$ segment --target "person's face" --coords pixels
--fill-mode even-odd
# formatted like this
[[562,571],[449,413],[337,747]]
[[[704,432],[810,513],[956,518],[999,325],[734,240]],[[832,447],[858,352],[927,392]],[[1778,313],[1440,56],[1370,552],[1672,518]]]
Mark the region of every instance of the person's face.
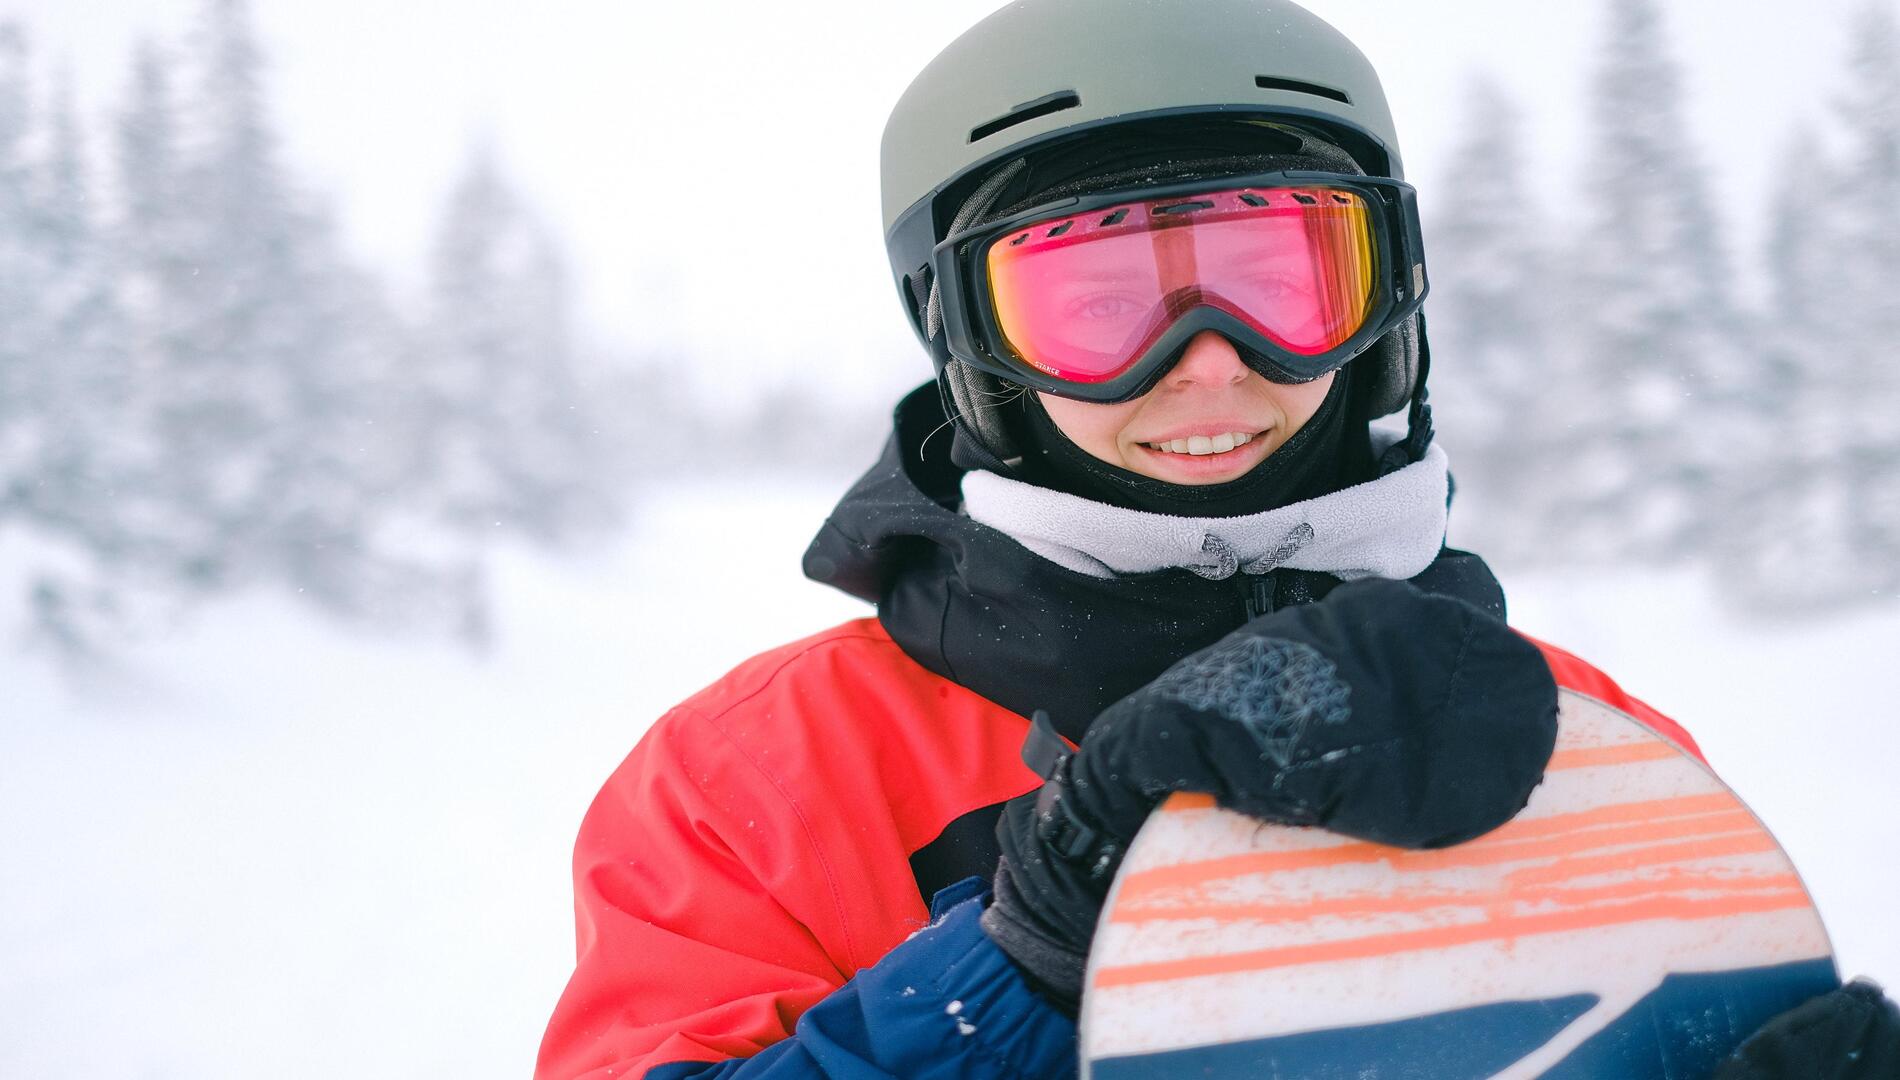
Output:
[[1176,484],[1201,485],[1231,481],[1247,473],[1292,437],[1319,410],[1337,372],[1300,384],[1274,383],[1244,364],[1231,342],[1211,329],[1194,336],[1178,363],[1145,396],[1114,404],[1087,403],[1043,393],[1038,395],[1049,416],[1071,441],[1100,460],[1150,478]]

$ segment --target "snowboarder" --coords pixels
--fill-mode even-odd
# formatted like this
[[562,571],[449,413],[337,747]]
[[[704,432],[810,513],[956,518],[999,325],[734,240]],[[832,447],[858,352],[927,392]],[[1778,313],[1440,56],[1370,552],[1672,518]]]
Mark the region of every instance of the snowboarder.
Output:
[[[1420,306],[1428,287],[1415,200],[1377,74],[1342,34],[1286,0],[1018,0],[953,41],[915,80],[892,112],[882,143],[884,224],[895,283],[938,377],[900,402],[885,454],[840,502],[805,556],[806,575],[877,604],[877,613],[753,658],[658,721],[609,780],[584,819],[575,852],[579,960],[541,1046],[539,1077],[1072,1076],[1083,959],[1118,855],[1151,806],[1172,790],[1196,790],[1257,816],[1410,847],[1451,845],[1498,827],[1524,805],[1550,754],[1560,684],[1638,716],[1691,750],[1689,736],[1579,659],[1508,630],[1501,589],[1478,556],[1444,547],[1449,478],[1424,395],[1431,358]],[[1860,983],[1769,1026],[1724,1077],[1900,1077],[1900,1019],[1878,991]],[[1373,432],[1372,419],[1404,412],[1404,436]]]

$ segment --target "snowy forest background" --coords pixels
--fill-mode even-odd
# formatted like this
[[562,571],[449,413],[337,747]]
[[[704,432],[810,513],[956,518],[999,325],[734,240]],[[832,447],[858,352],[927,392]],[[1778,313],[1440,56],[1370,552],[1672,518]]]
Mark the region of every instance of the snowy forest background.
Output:
[[[131,59],[127,94],[97,155],[65,81],[35,67],[27,25],[0,22],[0,543],[0,577],[18,613],[4,640],[51,648],[65,661],[104,660],[120,642],[167,627],[205,600],[260,587],[285,589],[327,612],[365,623],[454,635],[478,648],[488,637],[485,553],[505,538],[558,547],[623,525],[639,474],[722,464],[757,451],[782,419],[808,428],[811,406],[781,395],[758,402],[759,416],[699,412],[670,389],[666,368],[683,360],[587,346],[575,325],[561,241],[512,187],[492,151],[477,145],[440,211],[424,297],[404,304],[341,248],[326,201],[284,168],[270,117],[266,68],[243,0],[209,0],[196,32],[181,43],[143,43]],[[788,429],[790,464],[825,458]],[[826,420],[869,432],[876,418]]]
[[[696,360],[652,341],[606,345],[576,322],[562,240],[510,184],[503,161],[477,145],[435,222],[425,295],[400,296],[343,249],[324,198],[285,167],[271,118],[267,67],[242,0],[208,0],[195,34],[137,48],[107,132],[88,131],[65,76],[32,53],[30,25],[0,24],[0,560],[7,640],[51,649],[69,661],[107,657],[126,636],[154,632],[208,599],[259,587],[286,589],[333,615],[481,643],[490,635],[484,564],[499,540],[571,546],[623,526],[645,478],[753,465],[844,468],[875,448],[882,415],[783,383],[740,413],[670,376]],[[1497,81],[1475,75],[1462,109],[1464,135],[1442,175],[1414,177],[1426,194],[1439,423],[1463,485],[1454,538],[1510,570],[1688,563],[1718,575],[1728,601],[1763,616],[1893,602],[1900,579],[1900,304],[1900,52],[1891,5],[1872,2],[1842,37],[1847,50],[1816,122],[1746,149],[1774,160],[1779,186],[1769,207],[1735,207],[1706,165],[1683,111],[1683,76],[1654,2],[1614,0],[1591,77],[1589,174],[1575,199],[1526,171],[1522,111]],[[1770,222],[1761,250],[1736,250],[1730,219],[1759,212]]]
[[[689,6],[601,5],[590,16],[495,2],[315,5],[264,0],[92,0],[84,7],[0,0],[0,1016],[0,1075],[121,1076],[522,1076],[574,955],[567,860],[581,811],[653,717],[745,656],[868,610],[797,576],[797,553],[882,438],[887,403],[927,373],[884,278],[875,227],[875,126],[913,70],[992,1],[870,8],[832,24],[793,4],[695,19]],[[1890,898],[1900,887],[1890,790],[1900,731],[1882,711],[1900,619],[1900,301],[1900,40],[1894,0],[1820,0],[1772,33],[1827,36],[1826,65],[1729,71],[1747,50],[1693,6],[1617,0],[1559,10],[1488,0],[1432,7],[1536,24],[1473,51],[1509,63],[1458,97],[1423,94],[1419,56],[1475,29],[1453,22],[1430,50],[1405,50],[1425,6],[1312,0],[1368,49],[1394,93],[1427,220],[1438,424],[1460,482],[1452,540],[1485,552],[1507,582],[1516,626],[1573,649],[1685,724],[1802,867],[1846,970],[1900,983]],[[777,235],[740,213],[694,240],[679,204],[725,206],[760,182],[759,161],[777,165],[775,197],[835,209],[836,261],[790,268],[764,254],[732,281],[731,238]],[[487,138],[403,106],[457,71],[493,79],[538,133],[571,121],[582,180],[555,197],[518,119]],[[295,85],[320,93],[352,167],[394,174],[431,154],[462,163],[425,213],[367,215],[309,150],[314,113],[286,106]],[[114,11],[189,10],[191,28],[70,58],[57,31]],[[1802,102],[1738,139],[1695,105],[1759,77]],[[807,111],[761,123],[753,85],[716,96],[735,70]],[[604,286],[599,234],[625,235],[642,266]],[[357,52],[293,52],[316,22]],[[1549,82],[1578,80],[1577,116],[1555,115]],[[378,241],[415,229],[414,266]],[[457,34],[491,22],[492,51]],[[1553,141],[1579,164],[1553,173]]]

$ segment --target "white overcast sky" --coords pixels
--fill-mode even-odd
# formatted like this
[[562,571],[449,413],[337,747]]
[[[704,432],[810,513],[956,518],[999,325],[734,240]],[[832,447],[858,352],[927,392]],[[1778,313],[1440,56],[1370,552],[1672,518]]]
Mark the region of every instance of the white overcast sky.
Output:
[[[995,7],[993,0],[854,0],[832,3],[605,0],[253,0],[270,62],[275,114],[294,168],[338,205],[352,247],[399,284],[418,281],[436,209],[473,139],[485,137],[566,238],[584,286],[583,307],[595,327],[616,341],[688,342],[700,358],[788,372],[818,355],[878,395],[924,370],[895,305],[878,234],[877,141],[886,112],[913,74],[956,34]],[[1465,74],[1485,66],[1523,99],[1535,141],[1533,162],[1566,186],[1588,164],[1582,160],[1583,93],[1604,17],[1601,2],[1312,0],[1306,5],[1353,37],[1380,70],[1394,104],[1410,174],[1429,210],[1432,181],[1456,135]],[[1769,162],[1797,118],[1825,116],[1845,59],[1850,14],[1869,0],[1809,0],[1797,6],[1748,0],[1667,0],[1665,13],[1684,63],[1697,152],[1717,167],[1725,218],[1741,230],[1739,250],[1752,255],[1767,194]],[[0,15],[23,18],[42,60],[70,64],[90,120],[101,125],[124,87],[127,50],[140,33],[176,43],[195,18],[199,0],[0,0]]]

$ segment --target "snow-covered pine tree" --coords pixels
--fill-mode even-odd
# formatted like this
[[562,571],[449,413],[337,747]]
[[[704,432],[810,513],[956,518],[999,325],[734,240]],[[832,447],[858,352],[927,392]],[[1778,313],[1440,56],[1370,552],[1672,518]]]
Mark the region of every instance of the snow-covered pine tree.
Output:
[[1724,248],[1698,152],[1687,135],[1683,80],[1655,0],[1610,0],[1608,31],[1592,82],[1592,124],[1582,169],[1582,222],[1571,263],[1577,275],[1562,316],[1559,344],[1575,351],[1562,362],[1577,380],[1569,389],[1571,470],[1552,492],[1561,498],[1553,523],[1570,534],[1584,557],[1670,561],[1707,544],[1721,525],[1717,514],[1722,478],[1751,433],[1742,408],[1757,373],[1742,358]]
[[129,339],[136,346],[133,363],[137,383],[146,384],[156,379],[163,355],[180,348],[179,336],[187,324],[185,306],[192,293],[191,237],[187,233],[180,123],[170,56],[148,39],[135,45],[129,91],[114,125],[119,216],[113,245],[118,259],[119,302],[130,320]]
[[445,519],[469,536],[493,535],[498,529],[553,543],[613,519],[619,513],[609,463],[603,460],[596,403],[586,387],[572,336],[567,269],[552,234],[505,179],[491,150],[477,147],[452,193],[434,243],[427,424],[428,467]]
[[113,473],[99,440],[119,423],[123,384],[115,353],[118,338],[85,154],[85,139],[74,105],[70,75],[61,74],[43,108],[34,106],[33,73],[24,30],[17,24],[0,25],[0,531],[15,530],[28,538],[15,552],[3,589],[8,608],[21,599],[27,604],[24,624],[4,627],[12,634],[23,630],[71,657],[90,651],[94,616],[108,602],[105,567],[121,534],[113,525]]
[[85,155],[85,138],[77,112],[70,70],[61,68],[48,103],[48,135],[44,163],[39,170],[38,199],[43,244],[50,264],[57,270],[69,270],[85,262],[94,246],[95,234],[91,217],[91,186]]
[[1823,142],[1820,125],[1805,123],[1782,152],[1783,173],[1770,210],[1771,231],[1766,254],[1769,297],[1759,343],[1773,376],[1762,393],[1759,414],[1771,418],[1776,437],[1738,489],[1736,502],[1751,511],[1722,548],[1722,564],[1747,604],[1770,612],[1813,611],[1891,599],[1900,585],[1900,376],[1891,360],[1900,332],[1900,307],[1892,286],[1900,277],[1900,36],[1891,6],[1876,0],[1856,14],[1832,118],[1835,153]]
[[84,537],[88,546],[102,554],[117,541],[109,518],[116,482],[109,449],[115,433],[128,422],[123,354],[124,328],[114,300],[111,263],[95,212],[94,186],[85,153],[86,138],[76,113],[70,76],[61,76],[50,102],[48,152],[41,173],[39,222],[46,275],[38,289],[39,312],[47,327],[45,364],[50,395],[45,416],[48,429],[37,508],[43,519],[57,522]]
[[76,113],[69,74],[61,76],[49,101],[46,152],[36,174],[36,241],[43,275],[34,292],[44,330],[38,362],[46,392],[39,414],[44,427],[33,505],[35,515],[47,525],[71,532],[98,553],[114,542],[108,516],[114,482],[103,452],[110,433],[125,422],[122,410],[124,388],[119,346],[123,336],[113,301],[109,265],[94,212],[93,185],[85,155],[85,137]]
[[120,480],[115,504],[125,532],[129,561],[162,581],[195,562],[206,531],[196,523],[196,501],[178,498],[181,486],[166,472],[181,454],[166,438],[186,408],[187,397],[169,379],[193,365],[192,342],[202,332],[194,312],[198,239],[188,198],[174,56],[147,39],[135,45],[127,94],[114,119],[113,161],[117,200],[110,247],[116,304],[125,328],[120,340],[126,377],[126,423],[109,433]]
[[32,576],[34,628],[41,640],[60,644],[69,655],[92,653],[115,622],[115,582],[135,545],[119,496],[126,488],[125,435],[140,419],[130,411],[124,325],[114,296],[114,263],[99,219],[85,136],[75,106],[70,73],[62,72],[49,99],[43,157],[34,170],[34,239],[41,275],[33,291],[41,331],[35,361],[37,454],[30,466],[35,480],[23,507],[37,532],[61,545],[66,555]]
[[[242,0],[207,0],[187,52],[191,79],[181,99],[176,172],[127,192],[133,201],[148,202],[165,183],[173,196],[170,211],[156,210],[166,227],[161,241],[186,272],[172,280],[147,279],[162,310],[156,365],[141,372],[150,384],[155,458],[149,474],[180,584],[210,592],[266,579],[276,554],[271,531],[286,445],[297,440],[286,383],[302,333],[293,267],[298,242],[285,181],[279,173],[261,87],[261,61]],[[161,127],[143,147],[122,142],[122,150],[167,155]],[[156,250],[152,241],[134,240],[143,256]]]
[[1804,122],[1786,141],[1778,159],[1787,164],[1770,198],[1764,255],[1767,298],[1753,343],[1764,372],[1750,409],[1776,434],[1730,487],[1727,531],[1714,548],[1726,595],[1744,607],[1777,614],[1835,606],[1861,588],[1855,581],[1864,574],[1851,547],[1848,464],[1852,435],[1840,418],[1856,391],[1838,359],[1851,348],[1852,330],[1839,317],[1846,277],[1840,256],[1843,216],[1838,198],[1840,174],[1812,125]]
[[160,354],[166,365],[157,430],[164,455],[155,479],[167,486],[169,510],[186,525],[183,569],[207,589],[271,581],[293,586],[303,598],[345,614],[395,621],[437,621],[447,613],[451,576],[391,547],[380,517],[400,514],[405,495],[392,486],[374,423],[403,379],[404,334],[373,281],[347,264],[328,216],[295,188],[281,166],[266,107],[261,56],[246,0],[208,0],[194,48],[197,82],[189,101],[175,237],[190,269],[181,286],[183,321]]
[[1429,231],[1432,291],[1427,307],[1433,344],[1432,396],[1459,481],[1460,512],[1453,521],[1463,538],[1503,563],[1525,565],[1561,559],[1564,536],[1546,528],[1541,506],[1548,485],[1562,482],[1562,445],[1569,421],[1563,378],[1548,343],[1552,283],[1548,275],[1550,228],[1526,179],[1521,117],[1505,89],[1492,76],[1474,76],[1467,87],[1462,132],[1445,173],[1438,180]]
[[28,143],[33,123],[28,49],[24,30],[18,23],[0,20],[0,526],[22,515],[34,482],[33,470],[40,453],[40,433],[36,415],[40,400],[38,360],[43,330],[33,292],[39,276],[32,165]]
[[1900,25],[1890,0],[1869,0],[1854,19],[1844,89],[1835,112],[1846,147],[1839,184],[1827,197],[1843,211],[1837,255],[1845,276],[1839,296],[1830,298],[1828,316],[1850,331],[1837,354],[1825,361],[1838,367],[1839,383],[1852,391],[1842,395],[1835,418],[1848,449],[1845,476],[1849,539],[1860,571],[1859,595],[1893,597],[1900,588],[1900,366],[1893,360],[1900,343],[1900,182]]

